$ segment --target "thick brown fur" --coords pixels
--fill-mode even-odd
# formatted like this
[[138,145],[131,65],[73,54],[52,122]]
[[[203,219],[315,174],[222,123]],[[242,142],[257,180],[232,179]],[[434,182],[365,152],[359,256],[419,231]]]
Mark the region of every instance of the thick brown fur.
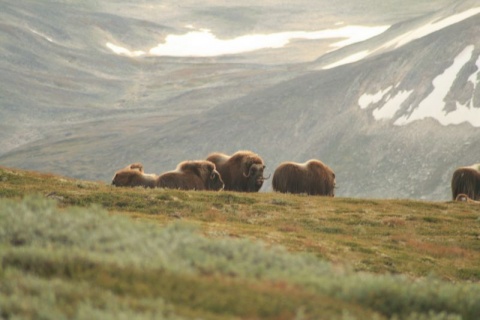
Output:
[[216,167],[222,178],[225,184],[225,190],[245,192],[258,192],[262,186],[265,179],[268,179],[263,176],[265,166],[263,160],[260,156],[250,151],[239,151],[230,156],[222,153],[213,153],[208,156],[207,160],[215,163]]
[[298,194],[305,193],[309,195],[317,195],[334,197],[335,182],[335,175],[332,169],[320,161],[312,159],[303,164],[292,162],[283,162],[277,167],[274,173],[272,183],[273,190],[278,192]]
[[473,200],[470,198],[465,194],[461,193],[462,194],[458,194],[455,200],[456,201],[460,202],[464,202],[471,203],[480,204],[480,201]]
[[146,174],[142,172],[137,169],[123,169],[118,171],[117,171],[112,181],[112,185],[119,187],[135,187],[140,186],[152,188],[156,187],[158,176],[154,174]]
[[480,166],[478,164],[467,167],[461,167],[455,170],[452,177],[451,183],[452,197],[454,201],[459,194],[464,194],[469,198],[473,200],[480,200],[480,172],[479,170]]
[[157,182],[157,187],[164,188],[187,190],[212,190],[217,191],[223,189],[224,184],[219,173],[212,162],[203,160],[199,160],[195,161],[185,161],[178,164],[176,169],[172,171],[166,172],[160,175]]

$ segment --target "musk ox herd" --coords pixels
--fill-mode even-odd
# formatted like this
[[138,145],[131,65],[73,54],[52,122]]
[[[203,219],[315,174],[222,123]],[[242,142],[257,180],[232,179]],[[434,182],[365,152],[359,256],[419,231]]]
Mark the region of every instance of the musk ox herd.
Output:
[[[124,168],[117,171],[112,180],[112,185],[119,187],[165,188],[187,190],[208,190],[215,191],[224,190],[242,192],[258,192],[263,185],[264,181],[271,177],[264,177],[265,164],[262,158],[256,153],[249,151],[239,151],[231,155],[216,152],[209,155],[205,160],[185,161],[179,163],[175,170],[165,172],[159,175],[145,173],[142,163],[133,163]],[[334,197],[336,185],[335,173],[331,168],[319,160],[312,159],[304,163],[283,162],[274,171],[272,181],[272,187],[274,191],[282,193],[302,194]],[[451,186],[453,200],[475,203],[480,203],[480,163],[470,166],[458,168],[453,174]]]
[[[265,178],[264,171],[266,167],[262,158],[256,153],[249,151],[239,151],[231,155],[216,152],[209,155],[205,160],[185,161],[178,164],[175,170],[165,172],[159,175],[153,174],[145,174],[142,163],[134,163],[116,172],[112,180],[112,185],[119,187],[126,187],[165,188],[187,190],[210,190],[215,191],[224,190],[242,192],[258,192],[263,185],[264,181],[270,178],[270,175]],[[304,193],[312,195],[334,196],[335,182],[335,175],[332,169],[318,160],[311,160],[303,164],[288,162],[282,163],[275,171],[273,177],[273,187],[275,191],[286,193]]]

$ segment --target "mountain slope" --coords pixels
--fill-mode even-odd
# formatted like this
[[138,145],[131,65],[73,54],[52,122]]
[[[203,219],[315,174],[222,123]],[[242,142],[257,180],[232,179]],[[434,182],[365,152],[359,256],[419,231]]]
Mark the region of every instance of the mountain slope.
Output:
[[[232,63],[218,61],[168,58],[154,59],[134,59],[114,54],[105,44],[109,42],[142,47],[153,43],[169,34],[180,31],[175,27],[153,22],[148,17],[141,19],[132,17],[124,12],[125,8],[121,3],[101,4],[94,1],[81,2],[67,1],[60,3],[48,0],[40,2],[28,0],[20,2],[2,3],[0,30],[0,84],[0,155],[31,142],[63,137],[80,135],[91,126],[95,126],[103,120],[102,127],[114,134],[120,130],[116,126],[108,127],[111,122],[129,126],[140,118],[173,118],[193,112],[197,113],[213,106],[212,96],[218,101],[224,101],[247,93],[253,89],[252,82],[265,86],[273,81],[278,82],[285,77],[285,67],[269,67],[256,64]],[[164,22],[168,22],[172,18],[163,14]],[[170,15],[175,16],[175,10],[167,11]],[[136,4],[127,0],[122,3],[134,5]],[[218,81],[226,76],[230,78],[226,81]]]

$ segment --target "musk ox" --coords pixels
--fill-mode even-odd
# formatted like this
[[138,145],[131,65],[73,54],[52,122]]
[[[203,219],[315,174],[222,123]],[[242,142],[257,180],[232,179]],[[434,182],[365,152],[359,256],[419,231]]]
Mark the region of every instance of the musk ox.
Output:
[[455,170],[452,177],[451,183],[451,187],[453,200],[455,200],[459,194],[465,194],[469,198],[473,200],[480,200],[480,164],[476,164],[466,167],[461,167]]
[[480,201],[473,200],[469,198],[466,194],[460,193],[462,194],[458,194],[455,200],[455,201],[462,202],[466,202],[471,203],[480,204]]
[[185,161],[178,164],[176,169],[173,171],[166,172],[160,175],[157,182],[157,187],[174,189],[191,190],[213,190],[217,191],[223,189],[224,184],[219,173],[212,162],[203,160],[199,160],[195,161]]
[[158,176],[154,174],[146,174],[142,172],[137,169],[123,169],[118,171],[117,171],[112,181],[112,185],[119,187],[135,187],[140,186],[152,188],[156,187]]
[[212,153],[206,159],[214,163],[225,184],[225,190],[245,192],[258,192],[262,186],[264,181],[270,177],[263,177],[265,166],[261,157],[250,151],[239,151],[230,156],[222,153]]
[[274,173],[272,183],[273,190],[282,193],[291,193],[296,194],[305,193],[309,195],[334,196],[335,182],[335,175],[332,169],[320,161],[312,159],[302,164],[291,162],[283,162],[277,167]]

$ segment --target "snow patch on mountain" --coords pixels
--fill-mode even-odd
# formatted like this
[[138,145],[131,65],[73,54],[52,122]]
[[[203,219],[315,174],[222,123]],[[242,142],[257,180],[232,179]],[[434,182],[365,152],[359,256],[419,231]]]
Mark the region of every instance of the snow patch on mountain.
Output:
[[474,91],[475,90],[477,86],[480,81],[480,54],[476,62],[477,70],[477,71],[472,74],[467,80],[473,84]]
[[132,51],[126,48],[115,45],[109,42],[107,42],[106,45],[108,48],[118,55],[124,55],[130,57],[137,57],[145,55],[147,53],[144,51],[139,51],[141,50],[136,51]]
[[366,50],[359,52],[351,55],[345,58],[321,68],[325,70],[335,68],[335,67],[355,62],[359,61],[367,57],[371,54],[372,51]]
[[458,101],[456,110],[450,112],[444,111],[445,103],[445,99],[448,94],[460,71],[471,59],[474,51],[474,46],[470,45],[465,48],[454,60],[453,64],[442,73],[435,78],[432,83],[434,87],[433,91],[428,95],[410,115],[404,115],[395,121],[394,125],[405,125],[417,120],[421,120],[427,118],[433,118],[440,122],[442,125],[457,124],[468,122],[474,126],[480,126],[480,109],[472,107],[474,105],[461,105]]
[[387,100],[385,104],[381,107],[374,109],[372,114],[376,120],[387,120],[392,119],[395,115],[400,109],[402,105],[410,96],[415,90],[411,90],[407,91],[403,90],[398,92],[393,98]]
[[182,35],[169,35],[165,38],[165,42],[161,43],[147,51],[139,50],[131,50],[114,44],[109,42],[105,45],[116,54],[132,57],[136,57],[145,55],[156,56],[193,57],[210,57],[248,52],[270,48],[280,48],[286,46],[292,39],[304,39],[309,40],[332,39],[342,38],[345,39],[331,44],[334,50],[358,42],[363,41],[384,32],[390,26],[382,26],[370,27],[353,25],[339,28],[310,32],[301,31],[283,32],[268,34],[258,34],[246,35],[231,39],[219,39],[209,29],[203,29],[192,31]]
[[[375,107],[372,112],[373,117],[377,120],[390,120],[399,117],[394,121],[394,125],[401,126],[407,125],[415,121],[431,118],[435,119],[441,124],[445,126],[450,125],[454,125],[467,122],[476,127],[480,127],[480,108],[474,106],[473,96],[465,103],[455,102],[456,108],[452,111],[445,110],[446,102],[445,100],[463,67],[472,60],[475,47],[474,45],[469,45],[460,52],[454,59],[453,63],[440,74],[432,80],[433,89],[417,106],[411,105],[408,107],[405,114],[398,116],[398,113],[402,110],[402,106],[412,94],[415,90],[402,90],[396,91],[395,89],[401,86],[399,82],[394,88],[390,86],[373,94],[364,93],[358,100],[358,104],[361,109],[366,109],[373,106]],[[468,82],[473,83],[474,91],[480,81],[480,55],[476,61],[477,70],[473,74],[468,77]]]
[[369,107],[370,105],[375,104],[381,101],[386,94],[393,88],[393,86],[389,86],[389,87],[383,90],[379,90],[377,93],[373,94],[364,94],[360,97],[358,102],[361,109],[365,109]]
[[32,28],[28,28],[31,32],[38,36],[39,36],[44,39],[48,41],[49,42],[54,43],[54,40],[50,37]]
[[398,48],[410,42],[423,37],[469,18],[480,13],[480,7],[476,7],[440,20],[432,21],[414,30],[405,33],[384,44],[381,48],[389,48],[391,47]]
[[[372,114],[376,120],[387,120],[392,119],[395,115],[400,109],[402,105],[410,96],[415,90],[410,90],[408,91],[404,90],[398,91],[392,98],[392,94],[388,95],[388,93],[395,87],[390,86],[383,90],[379,90],[376,94],[364,94],[359,98],[358,103],[361,109],[366,109],[373,105],[378,105],[380,101],[384,103],[373,110]],[[395,86],[396,89],[400,84],[400,83]]]

